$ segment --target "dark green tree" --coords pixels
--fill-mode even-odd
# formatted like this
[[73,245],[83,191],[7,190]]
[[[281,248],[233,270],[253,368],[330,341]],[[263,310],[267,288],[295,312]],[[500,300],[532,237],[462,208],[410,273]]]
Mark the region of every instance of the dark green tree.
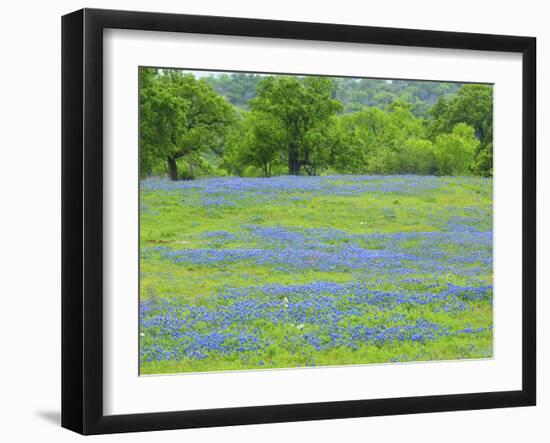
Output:
[[285,139],[280,142],[284,144],[284,151],[287,159],[289,175],[300,175],[302,168],[310,175],[314,174],[319,160],[307,134],[327,123],[331,116],[342,110],[342,105],[332,98],[333,83],[330,78],[312,77],[301,78],[286,76],[280,77],[267,77],[258,84],[256,97],[249,102],[250,107],[253,111],[266,113],[271,115],[283,124],[286,135]]
[[235,112],[230,104],[218,94],[204,80],[196,80],[194,76],[174,70],[161,71],[143,67],[140,71],[141,80],[140,97],[140,146],[142,163],[141,170],[142,174],[148,174],[154,162],[165,161],[171,180],[179,179],[177,161],[182,158],[191,164],[196,163],[201,153],[210,150],[222,155],[224,138],[228,128],[235,119]]
[[462,87],[454,98],[450,100],[441,99],[432,110],[433,119],[430,130],[433,141],[439,134],[450,133],[458,123],[464,123],[474,128],[475,136],[480,142],[475,154],[475,160],[472,165],[474,172],[479,175],[492,175],[493,112],[493,87],[489,85],[469,84]]
[[235,125],[228,138],[226,151],[224,156],[227,166],[234,171],[242,174],[243,166],[253,166],[261,169],[263,177],[271,177],[274,165],[281,162],[283,153],[281,148],[285,145],[287,138],[286,130],[281,121],[274,115],[259,111],[249,111],[239,123]]

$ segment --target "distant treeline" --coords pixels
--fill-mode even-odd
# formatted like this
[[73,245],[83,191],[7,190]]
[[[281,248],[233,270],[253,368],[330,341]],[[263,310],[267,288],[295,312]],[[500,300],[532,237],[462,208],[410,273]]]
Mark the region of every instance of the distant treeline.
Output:
[[[399,99],[404,100],[412,104],[412,111],[415,116],[428,118],[430,108],[431,108],[441,96],[448,97],[456,93],[463,85],[459,83],[401,80],[389,80],[341,77],[332,77],[333,87],[332,98],[342,102],[344,112],[352,112],[360,110],[365,106],[376,106],[382,109]],[[257,84],[266,76],[256,74],[242,73],[223,74],[211,75],[203,77],[220,95],[225,97],[234,105],[243,109],[248,109],[248,101],[255,97]]]
[[492,175],[492,86],[486,85],[412,81],[394,81],[327,77],[265,76],[250,74],[233,74],[211,75],[197,79],[194,75],[177,70],[159,70],[152,68],[140,68],[140,171],[142,176],[167,174],[174,180],[210,176],[236,175],[245,176],[352,174]]

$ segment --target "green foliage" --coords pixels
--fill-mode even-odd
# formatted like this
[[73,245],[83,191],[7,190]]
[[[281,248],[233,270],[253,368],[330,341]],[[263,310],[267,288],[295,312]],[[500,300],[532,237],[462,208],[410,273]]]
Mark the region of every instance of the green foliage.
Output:
[[472,166],[474,172],[478,175],[492,176],[492,150],[493,128],[493,88],[489,85],[480,85],[470,84],[462,87],[450,102],[442,98],[432,110],[433,121],[430,129],[433,141],[440,133],[449,133],[459,123],[464,123],[474,128],[475,136],[480,142],[475,153],[476,159]]
[[140,169],[141,175],[150,174],[160,161],[166,159],[169,153],[176,151],[180,134],[179,128],[185,120],[188,104],[186,100],[175,92],[166,82],[162,82],[158,70],[145,68],[140,70]]
[[493,175],[493,144],[492,142],[485,145],[480,144],[478,149],[476,155],[472,170],[477,175],[485,176],[489,176],[489,177]]
[[248,102],[256,96],[256,87],[263,77],[257,74],[241,73],[228,74],[224,73],[219,75],[210,75],[205,77],[205,81],[214,88],[215,91],[226,98],[230,103],[239,108],[244,109],[248,109]]
[[[356,113],[345,114],[338,118],[339,122],[334,125],[338,134],[332,143],[332,165],[337,172],[344,173],[366,173],[391,174],[405,172],[421,172],[414,170],[409,171],[407,167],[402,167],[403,149],[409,139],[423,139],[425,132],[423,120],[414,116],[412,112],[410,103],[398,99],[385,111],[375,107],[367,107]],[[409,164],[412,162],[406,159]]]
[[438,174],[438,169],[435,151],[432,142],[429,140],[415,138],[411,138],[406,140],[398,154],[399,173],[408,174],[433,175]]
[[141,68],[140,73],[141,82],[140,95],[140,131],[141,171],[142,175],[149,173],[156,162],[167,161],[171,179],[178,179],[177,159],[188,159],[191,165],[198,162],[199,154],[211,149],[221,155],[223,151],[224,138],[227,128],[234,120],[235,112],[230,104],[220,96],[204,81],[195,79],[193,75],[182,73],[176,70],[160,70],[149,68]]
[[393,81],[366,79],[284,76],[264,76],[253,74],[233,74],[211,75],[198,80],[193,75],[179,71],[142,68],[140,74],[140,175],[167,174],[174,179],[190,179],[207,176],[237,175],[242,176],[259,176],[339,173],[368,174],[492,175],[493,150],[492,107],[492,86],[435,82]]
[[280,119],[271,114],[260,111],[252,111],[247,113],[243,119],[235,127],[228,139],[225,156],[226,160],[226,165],[238,173],[242,171],[243,166],[253,166],[260,168],[264,177],[271,177],[274,165],[281,162],[282,154],[281,147],[283,143],[288,137],[285,128]]
[[452,130],[451,134],[441,134],[436,137],[434,149],[437,165],[438,173],[442,175],[466,175],[470,174],[474,165],[475,154],[480,142],[475,136],[474,128],[464,123],[458,123]]
[[268,114],[280,122],[284,129],[285,137],[281,142],[288,165],[288,174],[293,175],[300,175],[302,167],[310,175],[314,175],[316,171],[322,162],[318,147],[314,142],[319,140],[321,126],[328,123],[331,116],[341,110],[341,104],[332,98],[332,82],[329,78],[315,77],[301,78],[287,76],[267,77],[257,85],[257,97],[249,102],[252,110]]
[[[462,85],[458,83],[400,80],[391,81],[378,79],[342,78],[335,77],[330,79],[333,83],[333,98],[341,102],[344,108],[344,112],[355,112],[366,106],[374,106],[384,110],[390,104],[399,99],[404,99],[412,104],[412,110],[415,116],[427,118],[431,107],[435,104],[440,97],[451,97],[459,90]],[[223,96],[235,106],[244,110],[248,109],[248,101],[256,96],[256,87],[263,77],[257,74],[243,73],[237,73],[231,74],[223,73],[209,75],[204,78],[219,94]]]
[[354,112],[366,106],[374,106],[384,110],[392,103],[402,98],[411,103],[413,113],[418,117],[428,117],[429,110],[440,97],[451,96],[462,86],[458,83],[435,82],[400,80],[391,80],[344,78],[334,78],[335,88],[335,98],[341,101],[344,105],[345,112]]

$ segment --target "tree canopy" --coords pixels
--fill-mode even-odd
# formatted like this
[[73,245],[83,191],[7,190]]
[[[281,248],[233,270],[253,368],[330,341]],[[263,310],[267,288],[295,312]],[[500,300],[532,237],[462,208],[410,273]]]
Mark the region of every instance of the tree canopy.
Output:
[[174,179],[219,175],[259,176],[342,173],[367,174],[492,175],[493,127],[493,93],[490,85],[411,81],[394,81],[306,76],[239,74],[210,75],[197,78],[192,74],[181,71],[140,68],[140,171],[142,176],[165,174]]
[[300,175],[302,167],[310,175],[314,174],[319,164],[319,153],[314,142],[316,138],[313,133],[319,130],[320,126],[327,123],[330,117],[342,109],[341,104],[332,98],[332,83],[328,78],[308,77],[302,80],[295,77],[268,77],[258,84],[256,97],[250,101],[251,110],[266,113],[279,122],[284,129],[284,136],[278,141],[287,161],[289,175]]
[[153,69],[141,69],[140,104],[140,127],[141,173],[146,174],[152,172],[155,162],[161,160],[166,161],[170,176],[173,180],[178,179],[177,159],[184,159],[191,169],[200,161],[200,155],[208,150],[215,151],[218,155],[222,155],[226,131],[235,118],[235,112],[232,106],[204,81],[195,79],[192,74],[183,74],[176,70],[161,71]]
[[463,86],[452,100],[440,99],[436,106],[432,109],[433,120],[431,124],[431,133],[434,140],[440,133],[450,133],[457,124],[463,123],[472,127],[479,142],[475,155],[473,170],[480,175],[492,175],[493,110],[493,93],[492,86],[488,85],[469,84]]

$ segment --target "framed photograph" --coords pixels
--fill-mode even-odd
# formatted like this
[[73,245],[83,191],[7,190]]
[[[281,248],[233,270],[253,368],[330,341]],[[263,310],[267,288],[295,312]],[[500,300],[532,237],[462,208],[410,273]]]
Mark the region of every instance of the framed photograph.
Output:
[[84,9],[62,17],[62,426],[83,434],[93,434],[536,405],[535,309],[536,213],[535,104],[535,38],[236,18]]

